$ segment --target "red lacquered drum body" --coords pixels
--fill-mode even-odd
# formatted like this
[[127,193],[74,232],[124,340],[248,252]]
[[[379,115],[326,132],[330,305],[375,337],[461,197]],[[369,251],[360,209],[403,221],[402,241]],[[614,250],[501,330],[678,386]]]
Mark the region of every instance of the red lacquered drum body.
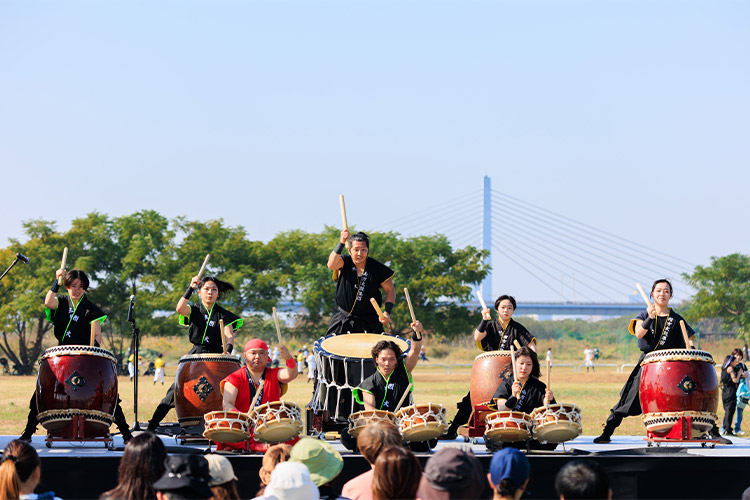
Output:
[[97,347],[89,346],[75,345],[53,347],[46,350],[41,358],[37,382],[36,396],[39,413],[38,418],[42,426],[53,434],[64,434],[75,415],[84,417],[84,434],[91,437],[108,436],[118,398],[118,384],[115,365],[116,361],[111,352]]
[[493,351],[478,355],[473,362],[470,386],[471,402],[473,406],[483,405],[490,401],[498,387],[509,374],[512,376],[511,355],[511,351]]
[[180,358],[176,374],[175,406],[180,426],[187,427],[198,425],[203,419],[205,413],[223,410],[223,398],[220,388],[220,382],[227,376],[240,368],[240,364],[238,356],[227,354],[189,354]]

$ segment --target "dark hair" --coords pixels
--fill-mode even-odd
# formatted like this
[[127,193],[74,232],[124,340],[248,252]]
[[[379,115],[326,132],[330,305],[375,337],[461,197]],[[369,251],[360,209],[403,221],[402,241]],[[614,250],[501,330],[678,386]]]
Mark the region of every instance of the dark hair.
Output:
[[385,449],[378,456],[375,462],[371,489],[373,499],[377,500],[384,499],[415,499],[419,487],[422,471],[419,461],[410,450],[402,446]]
[[734,348],[731,354],[733,356],[739,356],[740,361],[741,360],[745,357],[744,356],[742,349],[738,348]]
[[271,474],[274,468],[280,463],[289,461],[292,446],[286,443],[282,443],[271,446],[265,452],[262,461],[262,466],[258,471],[261,487],[256,495],[257,496],[261,496],[270,480]]
[[199,284],[198,289],[201,289],[206,283],[210,281],[214,283],[217,287],[218,291],[218,297],[221,298],[229,291],[235,290],[234,286],[231,283],[223,281],[213,276],[209,276],[202,279]]
[[214,486],[210,487],[213,494],[213,500],[238,500],[241,498],[238,491],[237,486],[237,481],[233,479],[229,481],[229,482]]
[[10,442],[6,447],[0,460],[0,498],[5,499],[14,499],[19,497],[20,491],[21,483],[27,481],[35,470],[40,464],[40,459],[35,449],[29,443],[16,439]]
[[351,242],[358,241],[364,242],[368,249],[369,249],[369,236],[365,233],[360,231],[351,236],[350,239]]
[[523,346],[515,351],[515,357],[517,361],[519,357],[524,356],[529,357],[532,361],[532,368],[531,377],[539,378],[541,374],[539,361],[536,352],[535,352],[527,346]]
[[500,295],[496,300],[494,306],[495,310],[497,310],[500,304],[503,300],[508,300],[512,303],[514,311],[517,307],[517,305],[516,301],[514,297],[509,295]]
[[89,289],[90,282],[88,277],[83,270],[74,269],[67,272],[65,276],[63,284],[65,288],[69,288],[72,284],[74,280],[79,279],[81,282],[82,287],[85,291]]
[[591,461],[586,462],[578,460],[570,462],[561,468],[556,477],[555,482],[555,487],[558,494],[566,499],[608,499],[610,487],[608,475],[604,470],[597,462]]
[[403,353],[400,347],[395,342],[386,340],[381,340],[372,348],[371,352],[373,360],[376,360],[381,351],[387,349],[391,349],[395,353],[397,360],[400,359]]
[[166,449],[160,438],[154,432],[145,432],[134,437],[127,443],[118,468],[118,485],[113,489],[102,494],[101,498],[134,499],[155,498],[156,494],[152,484],[161,477],[165,470],[164,462],[167,455]]
[[651,296],[657,284],[661,283],[665,283],[669,286],[670,296],[674,295],[673,294],[673,289],[672,285],[668,279],[664,278],[663,279],[659,279],[655,281],[654,282],[651,289]]
[[515,485],[512,479],[506,478],[500,481],[494,488],[498,495],[505,497],[513,497],[517,490],[523,485]]
[[362,455],[372,466],[381,452],[385,449],[393,447],[399,447],[402,443],[402,436],[397,426],[389,420],[378,420],[369,424],[361,430],[357,437],[357,447]]

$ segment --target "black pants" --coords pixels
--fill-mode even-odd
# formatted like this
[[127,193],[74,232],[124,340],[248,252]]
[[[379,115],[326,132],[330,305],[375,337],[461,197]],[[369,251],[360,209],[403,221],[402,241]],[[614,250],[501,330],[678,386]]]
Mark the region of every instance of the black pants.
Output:
[[379,322],[377,315],[373,318],[368,316],[359,316],[350,314],[339,307],[332,315],[326,335],[350,333],[384,333],[383,324]]
[[722,391],[722,401],[725,413],[722,426],[725,433],[729,433],[733,432],[734,416],[736,409],[736,388],[733,390],[729,390],[725,388]]

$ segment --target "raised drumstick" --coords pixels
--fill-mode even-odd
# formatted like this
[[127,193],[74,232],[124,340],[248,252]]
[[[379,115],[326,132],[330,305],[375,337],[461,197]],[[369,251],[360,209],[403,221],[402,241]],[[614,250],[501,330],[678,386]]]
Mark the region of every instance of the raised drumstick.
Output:
[[219,319],[220,332],[221,336],[222,346],[222,353],[227,355],[226,339],[224,331],[224,323],[223,319]]
[[[61,263],[61,269],[65,270],[68,251],[68,247],[64,247]],[[58,278],[58,285],[62,286],[64,279],[64,275]]]
[[487,306],[481,294],[480,290],[476,290],[476,293],[480,303],[482,307],[482,309],[487,309]]
[[96,321],[94,321],[90,323],[90,346],[95,346],[95,340],[96,332],[95,327]]
[[400,400],[397,406],[393,411],[394,413],[398,412],[408,395],[413,389],[413,384],[410,384],[410,385],[407,391],[405,391]]
[[275,307],[272,308],[273,319],[274,319],[277,336],[277,338],[279,345],[282,345],[282,341],[281,337],[280,328],[276,311]]
[[685,343],[685,347],[688,349],[694,348],[693,347],[690,342],[688,333],[686,327],[685,322],[681,319],[680,324],[680,325]]
[[201,279],[204,272],[208,263],[210,258],[210,254],[207,254],[201,267],[198,274],[198,278]]
[[519,380],[518,377],[516,366],[516,361],[514,345],[510,347],[513,371],[514,378],[514,382]]
[[513,343],[517,350],[521,348],[521,346],[517,339],[514,339]]
[[647,306],[647,307],[651,305],[651,303],[648,297],[643,288],[639,282],[638,283],[637,281],[636,286],[640,294],[645,302]]
[[342,222],[342,230],[348,230],[348,225],[347,220],[345,203],[344,199],[344,195],[342,194],[339,198],[340,203],[340,207]]
[[407,303],[410,313],[412,321],[413,324],[417,321],[415,315],[411,300],[410,301],[410,296],[407,288],[404,288],[404,291]]
[[551,391],[550,376],[550,366],[551,364],[550,360],[546,360],[546,380],[547,390]]

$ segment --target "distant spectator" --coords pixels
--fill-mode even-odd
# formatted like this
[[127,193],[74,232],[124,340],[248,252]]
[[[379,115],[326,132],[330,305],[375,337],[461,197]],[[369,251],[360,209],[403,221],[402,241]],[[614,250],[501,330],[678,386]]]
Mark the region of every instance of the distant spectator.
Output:
[[342,496],[354,500],[372,500],[372,484],[374,472],[373,468],[378,455],[385,449],[402,445],[402,437],[397,426],[388,420],[379,420],[368,425],[357,435],[357,447],[365,459],[370,464],[371,469],[355,477],[346,483],[342,490]]
[[747,376],[742,367],[743,352],[739,348],[735,348],[730,355],[727,356],[721,368],[720,380],[722,389],[722,399],[725,415],[722,426],[722,432],[726,435],[734,435],[733,430],[734,416],[736,408],[736,397],[737,389],[740,379]]
[[516,500],[520,499],[527,487],[530,476],[530,464],[524,453],[514,448],[504,448],[493,455],[489,469],[488,478],[493,489],[493,500]]
[[304,464],[292,462],[288,462],[278,464],[271,474],[270,481],[263,494],[255,499],[292,500],[318,500],[320,497],[318,488],[312,480],[309,470]]
[[[40,459],[35,449],[25,441],[16,439],[11,441],[6,447],[0,460],[0,499],[12,499],[35,500],[39,496],[33,493],[40,481],[41,474]],[[49,500],[60,500],[52,491],[42,495]]]
[[132,438],[126,446],[118,467],[118,484],[114,489],[104,492],[100,498],[107,499],[136,499],[155,498],[155,490],[153,484],[163,473],[165,469],[164,462],[167,456],[166,448],[160,438],[150,432],[145,432]]
[[316,362],[314,354],[310,354],[306,356],[306,361],[308,368],[308,382],[312,381],[314,379],[316,366]]
[[272,350],[271,361],[272,367],[277,368],[279,365],[279,352],[278,347],[274,347],[273,352]]
[[547,351],[546,357],[546,361],[551,362],[552,360],[552,353],[551,348],[548,348]]
[[213,493],[213,500],[239,500],[240,498],[237,486],[237,477],[235,476],[233,468],[229,460],[225,456],[214,454],[209,454],[204,457],[208,460],[210,481],[209,486]]
[[195,454],[168,456],[164,463],[165,470],[161,477],[154,483],[157,500],[208,499],[212,497],[213,493],[209,486],[210,480],[208,462],[204,457]]
[[422,474],[421,465],[411,450],[402,446],[397,446],[385,450],[380,453],[375,461],[372,485],[372,496],[374,500],[387,500],[394,499],[415,500]]
[[163,360],[163,354],[159,353],[154,363],[154,378],[153,382],[155,386],[157,381],[160,381],[163,386],[164,384],[164,366],[165,364]]
[[457,448],[441,448],[428,460],[421,479],[417,496],[423,500],[474,499],[488,499],[492,496],[483,467],[473,453]]
[[258,497],[263,494],[265,488],[270,482],[272,472],[279,463],[287,462],[289,458],[292,447],[291,445],[284,443],[271,446],[267,449],[262,460],[262,466],[259,471],[259,474],[261,486],[257,494]]
[[555,482],[555,488],[561,500],[580,499],[612,499],[612,491],[609,484],[609,478],[604,470],[598,463],[591,461],[579,461],[570,462],[561,468],[556,477]]
[[337,450],[330,444],[320,439],[307,437],[301,439],[291,450],[290,461],[304,464],[308,468],[311,478],[318,488],[321,499],[336,499],[340,497],[333,483],[335,479],[343,469],[343,459]]
[[594,368],[594,351],[588,346],[590,345],[586,345],[584,352],[585,364],[587,372],[588,372],[590,367],[593,372]]

